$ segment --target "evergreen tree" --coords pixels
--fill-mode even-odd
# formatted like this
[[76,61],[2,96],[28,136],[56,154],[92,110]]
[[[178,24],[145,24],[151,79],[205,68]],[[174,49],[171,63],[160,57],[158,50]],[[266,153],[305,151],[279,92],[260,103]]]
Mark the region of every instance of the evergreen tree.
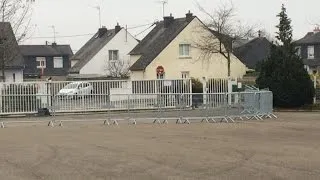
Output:
[[301,58],[296,55],[296,51],[292,41],[292,31],[291,21],[286,13],[286,9],[283,4],[281,11],[277,16],[280,20],[279,25],[277,25],[278,30],[276,38],[280,42],[277,44],[273,44],[271,48],[271,52],[270,56],[266,61],[262,63],[261,67],[261,71],[259,76],[256,82],[259,88],[269,88],[273,92],[274,96],[274,105],[278,107],[299,107],[306,104],[311,104],[313,99],[314,92],[314,88],[311,80],[309,75],[305,69]]

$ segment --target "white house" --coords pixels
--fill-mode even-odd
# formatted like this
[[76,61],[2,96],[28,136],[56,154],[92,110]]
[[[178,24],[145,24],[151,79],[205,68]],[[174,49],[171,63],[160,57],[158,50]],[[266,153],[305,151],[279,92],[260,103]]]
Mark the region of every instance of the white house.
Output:
[[107,76],[118,77],[123,75],[127,73],[129,68],[129,62],[130,58],[128,54],[138,43],[138,40],[133,37],[125,28],[121,28],[118,23],[114,29],[110,29],[110,30],[105,27],[100,28],[96,34],[71,58],[71,70],[69,71],[70,75],[76,74],[83,75],[96,75],[100,76],[102,75]]
[[[201,38],[214,34],[213,32],[203,27],[205,25],[195,16],[189,12],[185,17],[175,19],[173,16],[165,17],[163,21],[157,23],[153,30],[130,52],[131,59],[130,76],[132,80],[149,79],[155,79],[159,78],[166,79],[197,78],[197,79],[214,78],[228,78],[228,68],[227,59],[222,55],[218,53],[214,54],[208,59],[202,58],[200,49],[196,47],[196,43],[201,41]],[[246,73],[247,67],[235,56],[231,53],[231,78],[241,78]]]
[[[4,82],[23,82],[23,77],[24,61],[23,57],[20,52],[19,47],[14,34],[10,23],[8,22],[0,22],[0,31],[5,33],[1,33],[0,38],[0,46],[2,46],[0,49],[0,54],[3,54],[3,48],[5,52],[4,55],[4,77],[2,77],[2,68],[0,71],[0,77],[6,81]],[[3,60],[0,56],[0,63],[1,65]]]

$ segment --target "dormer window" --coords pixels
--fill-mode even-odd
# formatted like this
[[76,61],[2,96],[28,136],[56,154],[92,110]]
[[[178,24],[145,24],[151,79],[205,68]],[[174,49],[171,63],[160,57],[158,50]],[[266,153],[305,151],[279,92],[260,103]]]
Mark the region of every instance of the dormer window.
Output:
[[314,59],[314,46],[308,46],[308,59]]

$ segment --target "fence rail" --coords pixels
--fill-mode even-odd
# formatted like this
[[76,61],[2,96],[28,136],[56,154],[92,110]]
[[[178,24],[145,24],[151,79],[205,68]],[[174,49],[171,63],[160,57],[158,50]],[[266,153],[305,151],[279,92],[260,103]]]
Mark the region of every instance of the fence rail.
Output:
[[[153,80],[131,81],[118,81],[113,80],[103,81],[81,81],[41,82],[5,83],[0,83],[0,114],[13,114],[36,113],[39,108],[46,108],[58,105],[60,111],[79,111],[79,109],[96,108],[99,110],[108,108],[106,103],[112,98],[117,97],[116,95],[127,94],[148,94],[171,93],[191,93],[192,89],[191,79],[178,79],[176,80]],[[144,97],[146,102],[153,98],[151,94],[149,97]]]
[[[238,118],[242,119],[248,117],[258,119],[265,117],[274,117],[273,113],[273,96],[271,91],[260,91],[253,88],[249,88],[244,92],[235,92],[233,93],[228,91],[228,82],[225,80],[209,80],[206,85],[209,91],[202,93],[192,93],[192,85],[190,79],[182,79],[180,80],[158,80],[136,81],[98,81],[74,82],[70,81],[64,82],[30,82],[10,84],[6,83],[0,84],[0,115],[25,114],[34,114],[38,113],[39,109],[46,108],[50,110],[51,114],[81,112],[95,112],[99,111],[104,112],[119,111],[129,113],[139,110],[154,110],[157,112],[142,116],[145,119],[151,119],[155,117],[162,118],[173,119],[177,117],[182,121],[181,119],[201,119],[207,121],[214,121],[218,119],[225,121],[233,121]],[[175,114],[167,110],[175,110]]]
[[[150,94],[114,94],[110,95],[106,94],[98,94],[87,96],[82,96],[76,99],[63,98],[56,96],[52,98],[51,107],[47,106],[53,114],[68,112],[90,112],[103,111],[105,112],[119,110],[123,111],[150,110],[165,111],[169,109],[180,110],[187,110],[191,112],[195,115],[201,117],[205,114],[205,116],[226,118],[229,117],[241,117],[249,115],[259,119],[260,116],[272,116],[273,108],[273,94],[269,91],[256,91],[254,92],[220,93],[195,94],[191,93],[172,93]],[[13,108],[12,110],[19,110],[15,113],[37,113],[37,107],[42,105],[29,101],[24,102],[29,104],[26,109]],[[25,99],[32,99],[31,95],[25,95]],[[42,95],[41,98],[50,98],[51,96]],[[12,98],[10,94],[6,96]],[[7,114],[12,114],[12,112],[7,112]]]
[[[219,122],[233,122],[253,119],[258,120],[262,120],[266,118],[277,118],[273,113],[272,91],[250,91],[249,92],[223,93],[194,94],[190,93],[178,94],[179,93],[148,94],[118,94],[105,101],[106,106],[93,106],[91,103],[87,102],[76,105],[72,104],[69,106],[61,106],[55,99],[52,109],[52,119],[48,121],[48,126],[55,126],[58,122],[61,127],[63,122],[67,123],[74,122],[95,122],[100,121],[107,125],[117,125],[122,122],[127,122],[135,124],[140,123],[169,123],[171,120],[178,124],[189,124],[197,121],[200,122],[214,123]],[[106,111],[105,115],[100,119],[82,119],[78,120],[72,119],[58,119],[57,113],[65,111],[96,111],[100,109]],[[2,127],[8,126],[6,124],[23,123],[31,123],[28,121],[0,121]],[[135,111],[138,109],[153,109],[153,111]],[[123,110],[116,113],[112,113],[112,110]],[[93,99],[98,97],[89,97]],[[33,121],[37,123],[42,121]],[[78,100],[83,101],[84,99]]]

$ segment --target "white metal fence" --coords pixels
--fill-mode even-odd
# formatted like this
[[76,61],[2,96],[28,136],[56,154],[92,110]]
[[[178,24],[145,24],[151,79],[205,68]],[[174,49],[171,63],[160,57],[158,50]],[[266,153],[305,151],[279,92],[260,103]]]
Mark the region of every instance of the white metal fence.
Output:
[[[122,122],[126,122],[135,124],[142,123],[168,123],[172,121],[178,124],[189,124],[195,122],[205,122],[209,123],[224,122],[233,122],[253,119],[258,120],[262,120],[268,118],[277,118],[273,113],[273,94],[269,91],[244,91],[246,92],[228,93],[211,93],[205,94],[206,102],[202,97],[204,96],[194,96],[198,94],[189,93],[177,94],[153,94],[154,98],[150,101],[146,102],[142,99],[148,99],[151,94],[127,94],[117,95],[113,102],[109,100],[106,114],[100,119],[60,119],[64,117],[57,117],[54,110],[53,117],[49,119],[48,125],[53,126],[58,122],[60,126],[64,122],[78,122],[91,121],[93,122],[100,121],[108,125],[112,124],[117,125]],[[0,121],[2,127],[16,123],[31,123],[31,121]],[[138,108],[154,109],[156,111],[143,111],[133,112]],[[115,105],[119,109],[123,110],[116,113],[112,113],[111,110],[115,109]],[[81,110],[87,110],[91,108],[84,103]],[[175,107],[172,111],[167,109],[171,107]],[[192,102],[197,104],[195,107]],[[54,109],[59,107],[54,107]]]
[[[90,111],[110,109],[111,104],[116,109],[123,106],[128,100],[122,96],[123,94],[134,95],[130,101],[135,101],[135,105],[138,107],[144,107],[153,102],[157,94],[170,93],[174,94],[191,93],[192,87],[190,79],[179,79],[177,80],[154,80],[132,81],[79,81],[47,82],[42,81],[38,82],[8,83],[4,83],[0,84],[0,114],[17,114],[36,113],[41,108],[46,108],[53,109],[54,106],[57,111],[61,112]],[[136,94],[147,94],[144,96],[134,94]]]
[[[190,118],[197,116],[199,117],[214,118],[220,117],[227,121],[235,117],[241,117],[249,115],[258,119],[262,116],[266,115],[271,116],[273,105],[273,96],[271,91],[261,91],[252,88],[244,92],[225,92],[229,83],[224,80],[215,80],[208,84],[212,92],[201,93],[199,94],[192,93],[191,79],[182,79],[180,80],[161,80],[139,81],[112,81],[60,82],[31,82],[8,84],[9,83],[1,84],[0,105],[0,115],[37,113],[40,108],[48,108],[53,114],[67,112],[95,112],[99,111],[108,112],[118,110],[129,112],[136,110],[144,110],[151,109],[160,112],[155,116],[164,117],[175,116],[178,114],[168,115],[166,110],[171,109],[179,110],[179,117],[187,116]],[[182,112],[185,108],[188,112]]]

